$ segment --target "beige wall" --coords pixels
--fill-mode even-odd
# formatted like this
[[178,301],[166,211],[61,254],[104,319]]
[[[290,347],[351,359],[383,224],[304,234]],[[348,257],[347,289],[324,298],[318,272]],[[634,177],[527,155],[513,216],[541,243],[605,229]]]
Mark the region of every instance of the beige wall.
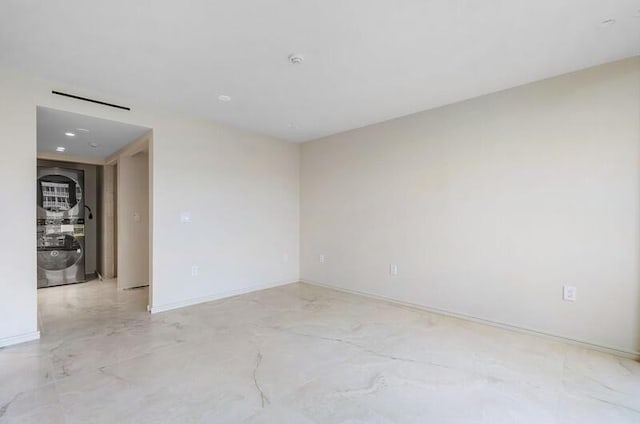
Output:
[[[258,136],[211,123],[203,126],[177,125],[169,119],[160,126],[163,133],[158,134],[154,126],[153,185],[161,184],[162,189],[153,189],[153,244],[154,256],[153,297],[156,310],[233,293],[239,293],[255,288],[299,281],[299,199],[300,145]],[[192,224],[180,224],[180,212],[191,212]],[[176,141],[158,149],[160,136]],[[199,276],[190,277],[191,265],[199,265]],[[157,277],[168,284],[156,285]],[[187,146],[181,140],[192,140]],[[161,259],[164,263],[160,266],[156,261]]]
[[[153,265],[151,304],[154,312],[298,280],[299,186],[300,146],[295,144],[140,104],[56,82],[38,79],[0,68],[0,143],[1,155],[0,178],[7,183],[3,195],[11,200],[12,208],[0,208],[0,224],[3,236],[11,244],[0,256],[0,346],[37,337],[35,221],[36,142],[36,106],[43,106],[153,128],[151,209],[153,237],[151,261]],[[131,112],[52,95],[54,89],[131,106]],[[180,224],[179,214],[189,210],[194,218],[192,224]],[[198,278],[190,276],[193,263],[200,266]]]
[[115,175],[116,165],[106,165],[102,167],[102,183],[100,189],[102,190],[101,215],[100,226],[101,224],[100,253],[100,271],[105,279],[110,279],[116,277],[116,250],[115,246],[116,240],[116,201],[115,197],[117,192],[115,187],[116,181]]
[[149,228],[150,224],[149,215],[149,156],[147,152],[140,152],[131,156],[124,154],[119,156],[117,170],[118,194],[117,211],[118,233],[118,279],[117,283],[119,289],[124,289],[149,285],[149,246]]
[[[302,149],[301,246],[301,275],[304,279],[433,308],[530,329],[631,352],[640,351],[640,249],[640,58],[635,58],[543,81],[304,144]],[[574,304],[562,301],[562,285],[577,285],[577,300]],[[391,278],[388,265],[397,263],[400,275]],[[325,255],[324,265],[317,257]]]
[[0,73],[0,146],[2,150],[0,157],[0,181],[4,182],[3,196],[11,201],[11,207],[0,208],[0,228],[6,242],[0,256],[0,308],[2,319],[0,319],[0,346],[28,340],[38,337],[37,328],[36,265],[36,207],[35,203],[36,181],[36,113],[33,96],[20,94],[15,87],[28,85],[28,79],[15,75],[8,77]]

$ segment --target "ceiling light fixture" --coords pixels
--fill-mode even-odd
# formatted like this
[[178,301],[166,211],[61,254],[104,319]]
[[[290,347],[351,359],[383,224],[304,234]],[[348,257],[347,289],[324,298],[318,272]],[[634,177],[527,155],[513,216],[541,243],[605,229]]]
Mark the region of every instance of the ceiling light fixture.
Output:
[[95,148],[96,148],[100,145],[99,144],[94,142],[90,142],[88,143],[90,147]]
[[76,128],[77,131],[84,132],[90,132],[90,130],[89,129],[81,128]]
[[225,103],[231,101],[231,97],[227,95],[219,95],[218,98],[219,101]]
[[611,18],[609,19],[607,19],[600,22],[601,26],[606,27],[607,27],[611,26],[616,23],[616,20]]
[[63,152],[67,149],[65,147],[59,146],[60,147],[56,147],[56,151],[59,152]]
[[289,62],[294,65],[299,65],[303,63],[304,62],[304,58],[302,55],[293,53],[295,54],[290,54],[288,58]]
[[72,132],[65,132],[65,135],[69,137],[75,137],[76,134]]

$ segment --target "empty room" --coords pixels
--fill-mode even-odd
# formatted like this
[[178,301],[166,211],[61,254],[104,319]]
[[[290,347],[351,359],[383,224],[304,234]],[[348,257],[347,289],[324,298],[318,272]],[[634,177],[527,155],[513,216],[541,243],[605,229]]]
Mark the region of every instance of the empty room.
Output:
[[360,423],[595,424],[640,423],[640,2],[636,0],[469,0],[187,1],[8,0],[0,3],[0,175],[5,203],[0,212],[4,246],[0,255],[0,423],[198,423],[353,424]]

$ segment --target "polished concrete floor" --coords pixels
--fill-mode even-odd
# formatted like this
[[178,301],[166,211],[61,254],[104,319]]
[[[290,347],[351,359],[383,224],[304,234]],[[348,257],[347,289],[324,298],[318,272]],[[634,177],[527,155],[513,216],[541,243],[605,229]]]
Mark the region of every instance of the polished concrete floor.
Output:
[[154,315],[146,313],[147,289],[116,292],[114,282],[90,283],[39,290],[41,341],[0,349],[0,423],[438,423],[640,423],[640,363],[568,345],[304,284],[295,284]]

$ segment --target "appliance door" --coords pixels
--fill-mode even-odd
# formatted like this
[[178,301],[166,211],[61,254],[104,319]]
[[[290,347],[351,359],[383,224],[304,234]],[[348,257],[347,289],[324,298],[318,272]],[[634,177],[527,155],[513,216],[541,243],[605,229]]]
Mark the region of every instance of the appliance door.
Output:
[[57,224],[38,225],[37,248],[37,274],[38,288],[76,283],[85,281],[84,252],[84,224]]
[[38,219],[80,219],[84,217],[84,200],[83,196],[84,180],[84,172],[80,170],[58,168],[38,167],[37,194],[37,213]]

